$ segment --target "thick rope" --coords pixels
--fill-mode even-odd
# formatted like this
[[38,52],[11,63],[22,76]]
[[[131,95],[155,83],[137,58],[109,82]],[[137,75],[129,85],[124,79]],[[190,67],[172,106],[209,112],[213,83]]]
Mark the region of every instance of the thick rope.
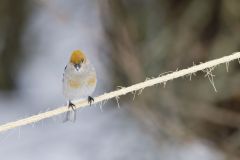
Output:
[[[118,99],[119,97],[128,93],[132,93],[137,91],[140,90],[140,93],[144,88],[152,86],[156,84],[164,83],[164,85],[167,81],[175,79],[183,76],[190,75],[198,71],[204,71],[223,63],[224,63],[228,64],[230,61],[238,59],[238,60],[240,64],[240,52],[236,52],[231,55],[227,56],[217,59],[209,61],[205,63],[202,63],[198,65],[195,65],[189,68],[178,71],[173,72],[156,78],[149,79],[145,81],[128,87],[122,88],[118,90],[103,94],[99,96],[94,98],[96,100],[91,104],[99,103],[97,102],[102,102],[109,99],[114,98]],[[12,122],[7,123],[0,126],[0,132],[6,131],[12,129],[23,126],[29,124],[37,122],[41,120],[55,116],[63,113],[68,111],[69,110],[67,106],[63,106],[53,110],[42,113],[32,116],[25,118]],[[89,106],[89,105],[87,100],[83,100],[75,104],[77,109],[78,108]]]

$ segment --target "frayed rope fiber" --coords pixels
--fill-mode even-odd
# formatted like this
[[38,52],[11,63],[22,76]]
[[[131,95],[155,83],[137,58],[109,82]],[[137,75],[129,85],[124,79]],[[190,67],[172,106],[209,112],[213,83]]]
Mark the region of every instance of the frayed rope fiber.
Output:
[[[203,71],[203,70],[211,68],[223,63],[229,63],[230,61],[238,59],[238,60],[240,64],[240,52],[236,52],[228,56],[225,56],[221,58],[213,60],[197,65],[195,65],[189,68],[178,71],[173,72],[156,78],[149,79],[143,82],[139,83],[133,85],[128,87],[122,88],[118,90],[103,94],[99,96],[94,98],[96,100],[91,104],[93,104],[107,100],[113,98],[119,98],[119,96],[134,92],[140,90],[140,91],[147,87],[153,86],[153,85],[162,83],[166,83],[167,81],[175,79],[186,75],[190,75],[198,71]],[[0,132],[6,131],[12,129],[23,126],[29,124],[37,122],[41,120],[55,116],[63,113],[68,111],[69,110],[67,106],[63,106],[53,110],[42,113],[32,116],[15,121],[0,125]],[[77,109],[78,108],[85,107],[89,105],[87,100],[83,100],[75,104]]]

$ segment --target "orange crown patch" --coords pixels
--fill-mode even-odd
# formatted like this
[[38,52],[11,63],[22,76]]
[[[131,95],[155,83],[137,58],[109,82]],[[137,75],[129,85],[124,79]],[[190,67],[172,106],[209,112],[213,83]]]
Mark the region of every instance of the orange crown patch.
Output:
[[84,52],[83,54],[80,50],[75,50],[74,52],[73,50],[70,60],[71,63],[76,64],[85,63],[86,59],[85,54],[84,56]]

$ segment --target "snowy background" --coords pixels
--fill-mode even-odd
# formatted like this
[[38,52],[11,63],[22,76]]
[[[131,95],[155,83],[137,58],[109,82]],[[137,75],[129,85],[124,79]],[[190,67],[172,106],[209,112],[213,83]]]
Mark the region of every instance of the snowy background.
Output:
[[[33,10],[27,21],[22,38],[22,42],[24,53],[27,59],[16,76],[18,89],[11,93],[0,92],[0,123],[2,124],[56,108],[65,104],[66,102],[62,94],[62,74],[65,65],[68,61],[71,51],[77,49],[81,49],[93,63],[96,68],[98,77],[98,83],[94,95],[98,95],[116,88],[111,83],[111,64],[106,54],[101,52],[101,46],[105,45],[100,17],[99,9],[97,1],[79,0],[69,1],[54,1],[34,1],[29,3]],[[130,106],[120,101],[121,109],[118,108],[115,100],[111,100],[100,109],[99,105],[78,110],[76,123],[61,123],[62,116],[55,117],[50,119],[44,120],[37,123],[8,131],[0,134],[0,153],[1,159],[8,160],[22,160],[31,159],[40,160],[44,159],[59,160],[64,160],[69,159],[74,160],[101,159],[99,160],[121,159],[142,160],[140,159],[189,160],[218,160],[224,157],[216,150],[203,142],[195,141],[186,142],[186,145],[180,145],[172,143],[168,144],[156,144],[153,139],[141,126],[138,121],[130,116],[124,108]]]

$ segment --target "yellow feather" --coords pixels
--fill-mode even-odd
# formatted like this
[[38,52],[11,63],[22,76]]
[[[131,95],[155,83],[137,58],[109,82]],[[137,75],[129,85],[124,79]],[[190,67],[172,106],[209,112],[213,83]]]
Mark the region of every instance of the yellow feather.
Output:
[[69,80],[68,79],[68,83],[71,88],[80,88],[81,87],[81,83],[79,81]]
[[70,60],[71,63],[76,64],[85,63],[86,61],[86,55],[85,57],[84,53],[79,50],[75,50],[74,52],[73,50]]
[[93,86],[96,84],[96,77],[92,77],[88,80],[87,84],[88,82],[88,85]]

